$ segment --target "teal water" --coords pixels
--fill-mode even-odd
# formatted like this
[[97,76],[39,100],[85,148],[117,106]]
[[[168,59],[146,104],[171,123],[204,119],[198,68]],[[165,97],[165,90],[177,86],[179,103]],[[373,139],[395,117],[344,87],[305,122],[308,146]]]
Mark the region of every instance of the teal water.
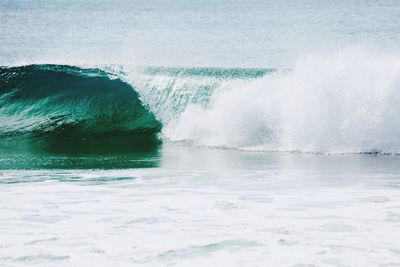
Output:
[[227,1],[101,0],[48,1],[0,0],[0,266],[202,266],[399,266],[400,176],[399,160],[400,146],[400,69],[399,33],[400,4],[393,0],[339,0]]

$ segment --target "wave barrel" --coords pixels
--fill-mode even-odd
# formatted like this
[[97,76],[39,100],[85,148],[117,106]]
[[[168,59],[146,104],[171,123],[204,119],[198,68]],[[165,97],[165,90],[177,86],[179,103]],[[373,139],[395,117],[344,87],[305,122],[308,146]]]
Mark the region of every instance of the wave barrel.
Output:
[[31,65],[20,67],[0,67],[0,141],[11,143],[22,140],[32,142],[36,141],[51,140],[56,142],[60,139],[80,142],[101,139],[134,139],[153,138],[161,129],[162,125],[141,101],[138,94],[132,86],[113,76],[98,69],[82,69],[77,67],[58,65]]

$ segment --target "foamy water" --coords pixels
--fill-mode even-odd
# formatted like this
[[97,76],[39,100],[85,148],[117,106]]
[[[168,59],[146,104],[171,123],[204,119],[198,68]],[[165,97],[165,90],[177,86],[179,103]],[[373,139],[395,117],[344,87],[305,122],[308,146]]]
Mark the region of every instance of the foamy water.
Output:
[[111,266],[218,266],[329,266],[394,266],[400,263],[400,252],[398,248],[400,212],[400,198],[398,191],[400,184],[399,170],[396,157],[354,156],[327,156],[278,153],[271,154],[202,149],[195,149],[183,146],[167,145],[164,149],[160,169],[98,170],[70,170],[2,171],[0,178],[2,193],[0,197],[1,214],[0,265],[5,266]]

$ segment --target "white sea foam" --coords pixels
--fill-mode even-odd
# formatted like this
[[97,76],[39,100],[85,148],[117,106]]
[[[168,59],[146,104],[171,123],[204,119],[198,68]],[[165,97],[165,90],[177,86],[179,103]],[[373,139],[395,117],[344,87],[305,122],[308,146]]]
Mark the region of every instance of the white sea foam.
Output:
[[400,57],[390,56],[385,57],[352,51],[329,56],[319,55],[309,55],[299,60],[293,70],[283,74],[267,75],[262,78],[246,82],[225,84],[212,95],[208,106],[190,103],[178,118],[166,123],[163,134],[169,139],[174,141],[189,140],[201,145],[251,149],[323,152],[336,153],[371,152],[400,152],[400,146],[400,76]]
[[398,158],[394,157],[308,155],[284,153],[253,153],[180,146],[168,143],[163,149],[161,168],[100,170],[5,170],[0,172],[0,226],[0,266],[55,266],[59,267],[82,266],[265,266],[363,266],[397,266],[400,262],[399,238],[400,206]]

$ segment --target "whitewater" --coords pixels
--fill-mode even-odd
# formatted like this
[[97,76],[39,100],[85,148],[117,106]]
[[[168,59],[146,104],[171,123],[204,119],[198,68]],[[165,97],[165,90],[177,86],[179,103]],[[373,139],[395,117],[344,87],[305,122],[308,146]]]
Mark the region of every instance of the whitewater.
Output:
[[293,0],[227,0],[223,1],[105,0],[47,1],[1,0],[0,8],[0,266],[10,267],[33,266],[66,267],[101,266],[200,266],[379,267],[400,266],[400,121],[400,53],[399,2],[392,0],[341,1]]
[[168,121],[163,133],[168,139],[176,141],[189,140],[201,145],[270,151],[290,151],[328,153],[357,153],[361,152],[384,153],[399,153],[399,140],[400,128],[398,123],[400,92],[399,74],[400,60],[396,57],[373,57],[360,53],[352,53],[348,52],[331,56],[312,55],[307,56],[296,64],[293,70],[273,72],[249,81],[224,81],[214,90],[206,106],[191,102],[178,117]]

